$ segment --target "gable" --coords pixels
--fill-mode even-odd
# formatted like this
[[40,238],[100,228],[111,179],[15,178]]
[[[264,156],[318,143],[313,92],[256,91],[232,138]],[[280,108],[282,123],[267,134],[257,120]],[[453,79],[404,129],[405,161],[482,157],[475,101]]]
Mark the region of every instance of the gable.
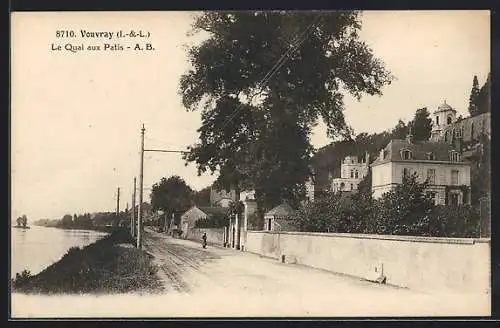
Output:
[[198,208],[199,207],[194,206],[183,214],[181,217],[181,221],[195,221],[201,218],[205,218],[208,216],[203,211]]

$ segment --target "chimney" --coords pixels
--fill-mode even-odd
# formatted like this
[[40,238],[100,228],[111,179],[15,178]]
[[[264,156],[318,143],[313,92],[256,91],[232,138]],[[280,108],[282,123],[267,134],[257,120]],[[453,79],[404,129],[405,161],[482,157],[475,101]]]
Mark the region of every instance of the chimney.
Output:
[[413,139],[412,128],[410,125],[409,131],[406,137],[406,139],[407,143],[411,144],[413,143]]

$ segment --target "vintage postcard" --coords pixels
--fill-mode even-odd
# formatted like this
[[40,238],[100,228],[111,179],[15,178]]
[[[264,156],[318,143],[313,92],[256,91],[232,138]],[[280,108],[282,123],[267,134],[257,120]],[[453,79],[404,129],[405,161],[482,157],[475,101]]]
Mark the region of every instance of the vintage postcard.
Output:
[[62,318],[111,318],[380,317],[491,316],[490,152],[491,124],[490,11],[442,11],[283,11],[11,12],[11,165],[10,271],[11,319]]

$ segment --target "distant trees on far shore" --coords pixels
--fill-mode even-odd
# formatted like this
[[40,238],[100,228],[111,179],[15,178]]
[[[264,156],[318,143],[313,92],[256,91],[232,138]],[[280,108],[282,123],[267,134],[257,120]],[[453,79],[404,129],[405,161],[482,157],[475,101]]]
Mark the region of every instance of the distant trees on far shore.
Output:
[[117,217],[115,212],[102,212],[98,213],[92,213],[94,214],[87,213],[78,215],[76,214],[72,215],[68,214],[64,215],[61,219],[41,219],[34,222],[34,225],[48,227],[52,227],[66,229],[87,229],[92,230],[101,227],[116,226],[120,219],[123,217],[124,213],[122,213]]

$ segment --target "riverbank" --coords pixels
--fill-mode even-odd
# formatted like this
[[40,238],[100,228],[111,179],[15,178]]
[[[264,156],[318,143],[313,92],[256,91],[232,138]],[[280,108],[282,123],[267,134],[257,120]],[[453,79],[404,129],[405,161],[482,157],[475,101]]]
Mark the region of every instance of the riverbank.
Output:
[[52,225],[34,224],[34,226],[36,226],[48,228],[53,228],[67,230],[78,230],[93,231],[111,233],[117,229],[116,227],[112,226],[101,226],[81,227],[76,227],[68,226],[70,227],[57,225]]
[[147,291],[152,292],[161,290],[161,283],[156,274],[157,268],[153,263],[150,255],[133,247],[133,243],[126,229],[119,229],[94,243],[82,248],[72,247],[61,259],[38,274],[32,275],[27,271],[17,274],[16,278],[12,280],[12,291],[16,292],[34,294],[72,294],[76,293],[83,294],[103,294]]

